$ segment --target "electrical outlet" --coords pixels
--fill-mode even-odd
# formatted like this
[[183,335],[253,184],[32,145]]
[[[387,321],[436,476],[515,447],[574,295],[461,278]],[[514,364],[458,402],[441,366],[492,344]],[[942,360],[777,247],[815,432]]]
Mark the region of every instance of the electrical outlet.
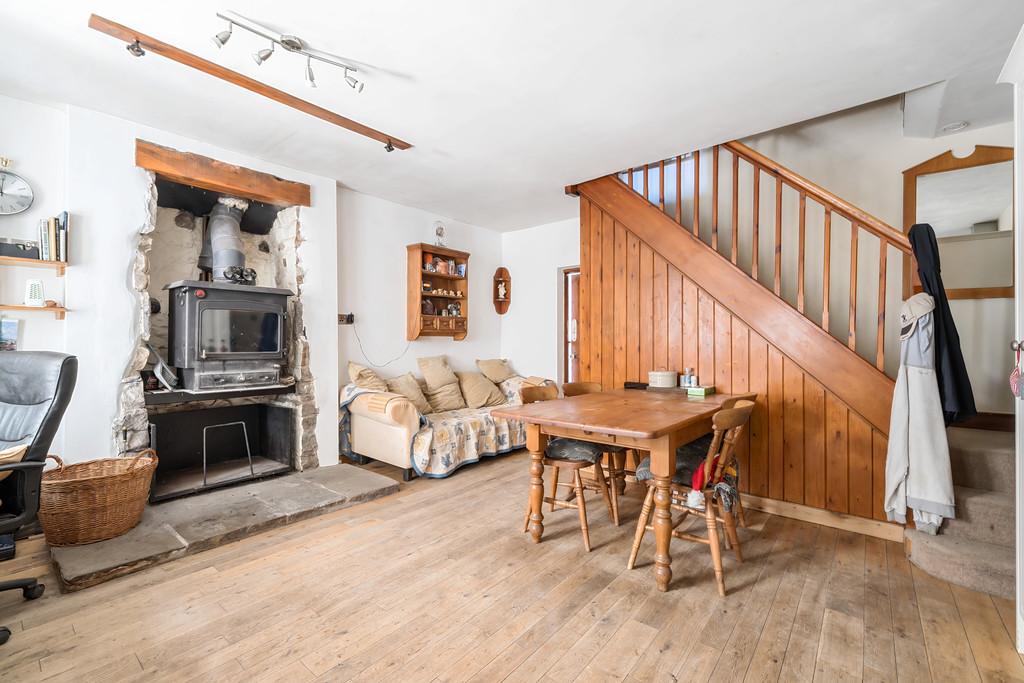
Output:
[[350,325],[354,324],[354,313],[342,313],[338,315],[338,324],[345,325]]

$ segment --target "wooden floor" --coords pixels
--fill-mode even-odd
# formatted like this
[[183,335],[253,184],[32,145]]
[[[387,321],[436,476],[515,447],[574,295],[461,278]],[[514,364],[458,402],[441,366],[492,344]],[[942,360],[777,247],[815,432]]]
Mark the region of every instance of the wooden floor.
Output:
[[10,642],[0,648],[1,681],[347,681],[493,681],[906,680],[1024,680],[1024,664],[1012,647],[1013,603],[954,587],[911,569],[899,544],[753,512],[744,532],[744,564],[726,554],[727,598],[716,597],[707,547],[677,541],[673,546],[675,577],[669,594],[656,593],[651,574],[652,539],[645,540],[638,570],[624,570],[639,502],[639,490],[631,490],[621,528],[613,528],[598,498],[591,504],[592,553],[583,553],[575,511],[563,510],[547,516],[545,542],[536,546],[520,530],[527,494],[527,458],[522,453],[469,466],[446,480],[415,480],[394,496],[275,530],[73,594],[59,595],[40,540],[22,542],[17,559],[0,565],[6,575],[45,574],[49,589],[40,601],[22,602],[19,593],[0,594],[0,621],[15,630]]

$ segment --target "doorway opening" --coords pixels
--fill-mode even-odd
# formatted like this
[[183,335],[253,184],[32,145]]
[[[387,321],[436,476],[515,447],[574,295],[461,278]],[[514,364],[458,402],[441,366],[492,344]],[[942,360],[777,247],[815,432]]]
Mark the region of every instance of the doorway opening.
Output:
[[579,266],[562,269],[562,316],[560,337],[561,341],[561,379],[563,383],[580,381],[579,334],[579,294],[580,272]]

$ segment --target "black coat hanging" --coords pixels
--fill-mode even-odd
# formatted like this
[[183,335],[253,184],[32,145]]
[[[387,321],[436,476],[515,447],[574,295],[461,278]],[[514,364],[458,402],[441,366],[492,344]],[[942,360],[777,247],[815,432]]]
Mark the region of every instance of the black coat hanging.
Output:
[[949,306],[942,280],[938,247],[934,231],[930,224],[921,223],[911,226],[908,236],[917,264],[917,269],[923,290],[935,300],[934,318],[936,375],[941,403],[947,425],[965,420],[977,413],[970,381],[963,358],[959,337]]

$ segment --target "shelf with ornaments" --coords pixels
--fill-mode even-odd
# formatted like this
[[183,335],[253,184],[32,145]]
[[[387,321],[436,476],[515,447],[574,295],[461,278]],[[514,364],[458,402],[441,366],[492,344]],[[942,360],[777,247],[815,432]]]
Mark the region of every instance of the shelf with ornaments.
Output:
[[494,272],[493,283],[493,302],[495,310],[499,315],[504,315],[509,309],[511,302],[512,281],[508,270],[504,267],[500,267]]
[[[450,336],[455,340],[463,340],[468,333],[469,290],[468,286],[469,270],[469,253],[437,245],[418,243],[407,246],[408,267],[407,272],[407,339],[413,340],[423,336]],[[434,317],[441,318],[441,312],[448,321],[437,325]]]

